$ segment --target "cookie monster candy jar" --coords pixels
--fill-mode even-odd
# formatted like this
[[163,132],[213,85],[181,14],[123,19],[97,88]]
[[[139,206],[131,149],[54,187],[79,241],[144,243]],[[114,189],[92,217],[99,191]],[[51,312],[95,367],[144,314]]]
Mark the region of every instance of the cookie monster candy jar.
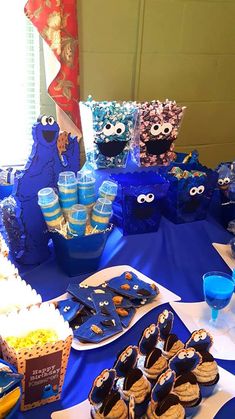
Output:
[[114,101],[110,102],[96,102],[90,99],[86,102],[80,102],[80,107],[81,117],[86,153],[87,161],[93,165],[95,169],[114,167],[126,167],[127,159],[135,129],[137,114],[137,108],[132,102],[118,102]]
[[137,103],[139,114],[137,127],[132,148],[132,159],[140,166],[151,166],[168,165],[177,158],[174,152],[174,143],[177,138],[180,126],[183,116],[185,108],[178,105],[173,101],[166,99],[165,102],[156,101]]
[[[31,153],[24,168],[19,175],[17,175],[11,196],[2,201],[1,206],[3,223],[8,236],[10,250],[12,255],[18,263],[27,264],[37,264],[48,258],[50,253],[48,247],[49,234],[38,202],[38,191],[44,188],[56,188],[59,175],[63,170],[76,172],[79,168],[79,146],[77,138],[65,132],[61,133],[59,126],[52,116],[42,115],[38,119],[32,128],[33,143]],[[61,135],[63,135],[63,146],[61,149]]]

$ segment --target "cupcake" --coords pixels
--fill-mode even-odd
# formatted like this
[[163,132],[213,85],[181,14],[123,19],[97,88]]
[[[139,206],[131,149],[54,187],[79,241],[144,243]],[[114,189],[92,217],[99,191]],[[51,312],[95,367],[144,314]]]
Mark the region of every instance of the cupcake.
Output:
[[159,376],[166,370],[168,366],[167,359],[162,355],[162,351],[158,348],[154,348],[145,358],[144,362],[143,371],[145,375],[151,383],[153,385],[155,384]]
[[174,384],[173,391],[179,398],[181,403],[184,407],[187,415],[194,414],[201,401],[201,394],[199,386],[196,377],[192,371],[198,366],[202,359],[200,354],[193,348],[185,348],[187,349],[182,349],[170,360],[169,365],[170,368],[175,371],[176,375],[176,379]]
[[111,369],[106,369],[101,372],[99,376],[94,380],[93,385],[88,397],[91,404],[92,404],[91,411],[91,417],[94,419],[126,419],[128,416],[128,410],[125,402],[121,398],[120,393],[116,390],[113,389],[114,384],[116,379],[116,374],[115,370]]
[[218,366],[214,358],[209,352],[205,351],[200,353],[202,358],[201,362],[193,371],[197,379],[201,391],[202,397],[206,397],[210,396],[213,392],[215,388],[215,386],[218,382],[219,381],[219,377]]
[[174,384],[175,378],[175,372],[169,369],[164,373],[162,373],[152,391],[151,396],[151,400],[148,406],[146,417],[148,419],[155,419],[159,418],[166,419],[185,419],[185,410],[181,404],[177,395],[171,392]]
[[200,329],[193,332],[190,338],[186,343],[186,347],[192,347],[196,349],[200,354],[202,358],[201,363],[192,371],[196,376],[198,382],[201,390],[202,397],[207,397],[213,393],[215,386],[219,380],[218,366],[213,356],[209,353],[209,349],[210,349],[213,343],[213,339],[209,332],[204,329]]
[[135,415],[138,417],[144,415],[146,412],[150,397],[151,387],[150,383],[143,373],[139,368],[130,369],[124,379],[123,385],[123,389],[121,391],[123,397],[128,403],[131,396],[134,397],[135,403]]
[[163,350],[163,355],[168,359],[172,358],[178,351],[184,348],[184,345],[182,341],[178,338],[176,334],[169,334],[164,343]]

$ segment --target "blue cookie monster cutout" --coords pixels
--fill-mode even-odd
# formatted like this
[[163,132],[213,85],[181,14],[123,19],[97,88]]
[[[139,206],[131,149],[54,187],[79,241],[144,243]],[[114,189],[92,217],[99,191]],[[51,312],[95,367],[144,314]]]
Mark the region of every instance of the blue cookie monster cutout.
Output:
[[159,331],[159,330],[157,326],[158,325],[152,324],[144,330],[138,345],[139,346],[139,350],[142,355],[147,355],[152,352],[152,351],[156,346],[158,341]]
[[209,332],[208,332],[204,329],[200,329],[193,332],[192,333],[190,338],[187,342],[185,346],[188,348],[191,347],[195,349],[196,351],[201,352],[209,351],[209,350],[213,343],[213,339]]
[[158,403],[162,401],[171,391],[173,387],[175,379],[176,376],[174,371],[170,369],[168,369],[168,370],[161,374],[152,390],[151,399],[154,403]]
[[173,326],[174,316],[172,312],[166,309],[161,313],[159,314],[157,322],[157,325],[159,329],[160,334],[160,338],[164,341],[169,335],[171,331]]
[[91,404],[98,404],[104,401],[105,397],[110,393],[113,387],[116,377],[116,373],[114,369],[104,369],[96,378],[93,383],[93,385],[88,397]]
[[17,262],[25,264],[38,264],[49,257],[48,241],[49,237],[46,224],[39,206],[37,194],[40,189],[47,187],[56,188],[58,179],[59,173],[65,170],[77,171],[79,168],[79,145],[76,137],[67,134],[67,142],[62,154],[67,162],[65,167],[58,149],[59,126],[52,116],[42,115],[32,127],[33,143],[31,153],[24,168],[16,178],[11,197],[5,199],[2,203],[2,213],[3,221],[9,240],[10,249]]
[[136,367],[138,358],[139,351],[137,346],[133,346],[129,345],[131,346],[126,347],[118,356],[113,368],[115,369],[118,377],[125,377],[130,369],[132,369]]
[[190,372],[196,368],[197,366],[201,361],[201,356],[194,348],[190,347],[186,348],[179,351],[177,353],[174,357],[170,359],[169,364],[169,368],[175,371],[177,376],[180,375]]

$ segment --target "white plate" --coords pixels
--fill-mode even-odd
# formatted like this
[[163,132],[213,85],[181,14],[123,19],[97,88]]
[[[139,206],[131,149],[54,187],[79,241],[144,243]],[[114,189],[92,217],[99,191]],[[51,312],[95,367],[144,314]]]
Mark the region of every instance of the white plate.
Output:
[[226,244],[212,243],[213,246],[217,251],[220,255],[224,261],[229,267],[231,270],[235,269],[235,258],[232,257],[231,248],[232,247],[228,244]]
[[[235,396],[235,376],[222,368],[220,366],[219,368],[220,379],[217,385],[217,389],[210,397],[203,399],[201,403],[199,412],[194,417],[198,419],[203,419],[208,418],[208,411],[211,419],[215,417],[215,416],[223,405]],[[52,413],[51,418],[54,419],[91,419],[90,410],[90,404],[88,399],[81,403],[74,406],[70,408],[55,412]]]
[[[72,347],[76,350],[89,350],[104,346],[112,342],[117,339],[124,334],[147,313],[159,305],[174,301],[180,301],[181,297],[173,293],[164,287],[156,283],[158,287],[160,292],[158,296],[149,303],[137,309],[135,314],[129,326],[121,331],[121,332],[109,338],[104,341],[97,344],[91,343],[83,343],[74,338],[72,343]],[[115,266],[101,270],[84,280],[81,284],[87,284],[90,286],[97,286],[115,277],[120,276],[123,272],[128,271],[135,273],[140,279],[150,284],[155,283],[155,282],[143,274],[132,267],[127,265],[119,265]],[[50,301],[64,300],[70,296],[66,293],[61,296]]]

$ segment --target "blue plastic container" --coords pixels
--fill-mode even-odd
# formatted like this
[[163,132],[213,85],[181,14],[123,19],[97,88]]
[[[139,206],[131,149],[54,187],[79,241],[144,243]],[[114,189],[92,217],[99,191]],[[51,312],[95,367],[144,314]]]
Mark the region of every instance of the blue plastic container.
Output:
[[82,236],[85,234],[86,224],[88,218],[88,214],[85,206],[83,205],[77,204],[72,206],[70,211],[68,215],[69,224],[70,232],[73,234],[77,235]]
[[164,177],[153,171],[142,171],[140,172],[113,174],[112,177],[118,184],[118,191],[117,196],[113,203],[113,213],[112,222],[120,228],[124,235],[148,233],[157,231],[159,227],[161,216],[161,201],[167,193],[169,186],[169,182]]
[[110,218],[112,214],[112,202],[109,200],[105,198],[98,198],[93,208],[90,222],[92,227],[102,231],[106,229],[108,226]]
[[76,177],[74,172],[70,171],[60,172],[58,183],[57,183],[59,191],[59,198],[61,206],[66,218],[67,218],[68,214],[69,211],[72,206],[78,203],[77,188],[77,182]]
[[108,237],[112,229],[112,224],[110,228],[104,232],[83,236],[74,237],[71,239],[66,239],[58,233],[52,233],[51,236],[54,246],[57,263],[66,274],[71,277],[96,271],[99,265],[100,259]]
[[86,170],[82,170],[77,173],[78,189],[78,203],[86,206],[90,206],[93,205],[96,199],[95,186],[95,182],[96,182],[95,178],[92,173],[92,171]]
[[49,230],[51,229],[52,230],[56,228],[60,228],[63,223],[64,223],[64,219],[61,208],[60,206],[58,197],[53,189],[48,187],[49,188],[44,188],[39,190],[38,193],[38,203],[41,208],[45,221]]
[[164,172],[164,175],[170,183],[169,189],[163,203],[163,215],[171,221],[175,223],[186,223],[205,219],[209,210],[210,202],[215,188],[217,184],[218,173],[204,166],[198,164],[182,165],[176,165],[176,164],[170,167],[180,167],[180,169],[190,171],[194,170],[204,172],[207,176],[198,176],[179,179],[174,176]]

